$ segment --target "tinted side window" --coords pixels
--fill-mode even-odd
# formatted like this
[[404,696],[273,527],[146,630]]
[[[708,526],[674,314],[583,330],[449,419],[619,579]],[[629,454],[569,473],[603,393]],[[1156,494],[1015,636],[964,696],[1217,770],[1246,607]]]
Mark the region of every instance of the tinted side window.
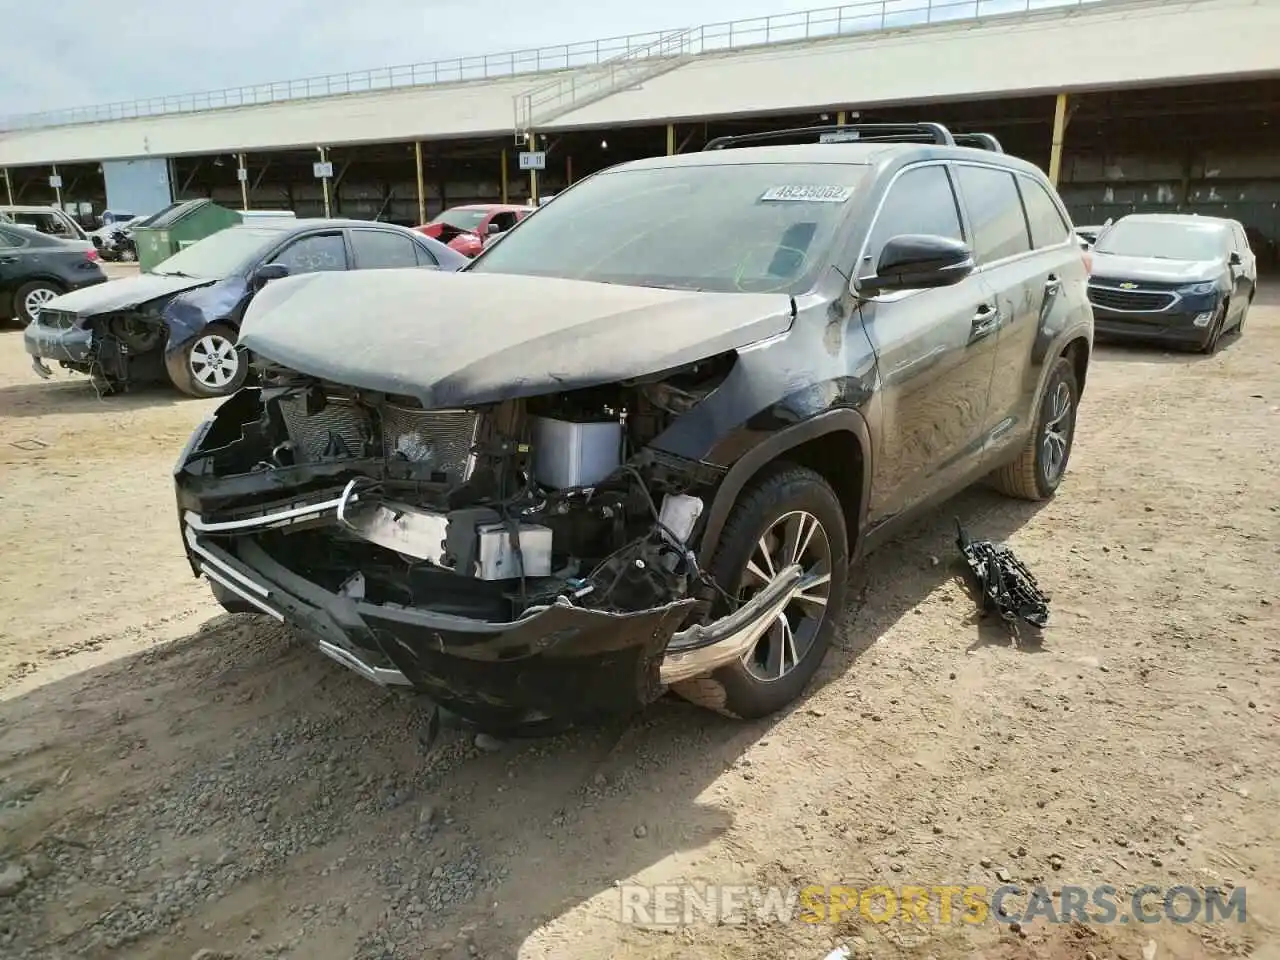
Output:
[[416,244],[408,237],[388,231],[372,230],[354,230],[351,234],[355,253],[356,267],[360,269],[395,268],[416,267],[418,262],[415,253]]
[[338,232],[305,237],[291,243],[273,258],[272,262],[283,264],[289,268],[291,274],[298,274],[322,271],[347,270],[346,251],[342,235]]
[[892,185],[885,199],[871,233],[867,249],[868,260],[860,267],[863,275],[873,273],[884,245],[890,239],[901,234],[928,234],[963,240],[963,231],[953,189],[945,167],[937,164],[908,169]]
[[1026,219],[1012,173],[994,168],[958,165],[956,169],[961,190],[972,222],[974,252],[979,265],[1031,250]]
[[1017,182],[1021,192],[1031,232],[1032,242],[1037,249],[1056,245],[1062,243],[1068,239],[1070,231],[1059,210],[1051,197],[1041,184],[1028,177],[1019,177]]
[[504,232],[512,228],[517,223],[517,218],[515,212],[502,212],[494,215],[491,222],[497,225],[499,232]]

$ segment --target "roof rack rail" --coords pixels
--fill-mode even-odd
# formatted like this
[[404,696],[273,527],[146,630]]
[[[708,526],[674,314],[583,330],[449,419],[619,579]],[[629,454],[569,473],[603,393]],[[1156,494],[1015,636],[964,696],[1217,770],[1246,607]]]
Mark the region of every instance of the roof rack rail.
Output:
[[999,153],[1005,152],[1000,142],[993,134],[977,132],[975,133],[953,133],[954,140],[957,146],[972,147]]
[[956,140],[945,126],[937,123],[925,122],[921,123],[876,123],[810,126],[714,138],[704,146],[703,151],[766,143],[803,136],[817,136],[820,142],[925,142],[945,146],[956,146]]

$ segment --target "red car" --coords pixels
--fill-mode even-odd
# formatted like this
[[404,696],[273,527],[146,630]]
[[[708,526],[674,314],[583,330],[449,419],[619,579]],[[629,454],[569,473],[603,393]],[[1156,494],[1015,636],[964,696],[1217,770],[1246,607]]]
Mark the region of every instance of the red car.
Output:
[[414,228],[427,236],[445,243],[452,249],[469,257],[478,256],[490,236],[506,232],[535,208],[509,204],[474,204],[453,207],[444,211],[429,223]]

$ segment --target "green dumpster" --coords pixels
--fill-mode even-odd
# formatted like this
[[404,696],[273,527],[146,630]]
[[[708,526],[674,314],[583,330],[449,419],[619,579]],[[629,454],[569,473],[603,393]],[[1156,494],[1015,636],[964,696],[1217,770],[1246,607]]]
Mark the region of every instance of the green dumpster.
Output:
[[208,199],[201,198],[172,204],[135,228],[134,235],[141,272],[149,272],[174,253],[227,227],[241,223],[241,217],[237,212],[220,206]]

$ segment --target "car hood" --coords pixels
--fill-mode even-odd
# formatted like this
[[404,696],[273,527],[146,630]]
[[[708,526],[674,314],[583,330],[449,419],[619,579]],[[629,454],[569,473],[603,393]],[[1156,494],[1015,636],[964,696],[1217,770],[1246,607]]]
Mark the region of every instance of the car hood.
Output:
[[785,332],[793,320],[791,297],[783,294],[704,293],[513,275],[396,270],[315,273],[272,282],[253,300],[244,317],[238,342],[253,353],[299,372],[343,385],[414,397],[426,408],[461,406],[570,390],[668,370]]
[[1106,279],[1168,283],[1193,283],[1217,279],[1226,268],[1222,260],[1188,261],[1113,255],[1100,252],[1095,248],[1093,252],[1092,278],[1099,281]]
[[45,307],[88,317],[134,308],[153,300],[217,282],[211,279],[178,277],[153,274],[140,274],[134,276],[74,291],[51,300]]

